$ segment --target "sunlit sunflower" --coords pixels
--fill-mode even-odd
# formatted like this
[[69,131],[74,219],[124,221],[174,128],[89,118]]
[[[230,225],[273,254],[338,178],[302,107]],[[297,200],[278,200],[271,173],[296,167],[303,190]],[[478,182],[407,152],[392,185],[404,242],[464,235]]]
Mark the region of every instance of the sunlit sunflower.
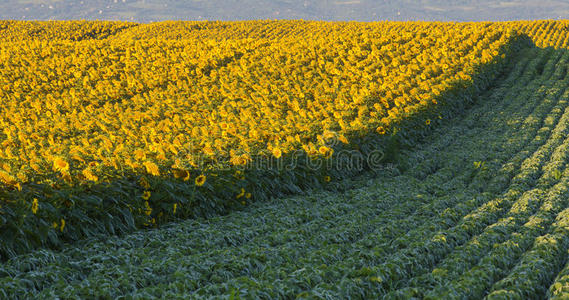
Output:
[[196,186],[203,186],[205,184],[206,180],[206,176],[204,175],[198,175],[200,176],[196,177],[195,182]]
[[69,168],[69,163],[63,159],[59,157],[55,159],[53,164],[54,170],[59,171],[67,171]]
[[278,159],[282,156],[282,150],[279,148],[274,148],[272,151],[273,156]]
[[155,163],[148,161],[147,160],[144,164],[145,167],[147,172],[152,175],[154,176],[158,176],[160,175],[159,168]]
[[93,181],[98,181],[98,177],[97,176],[93,174],[91,170],[87,168],[82,171],[82,175],[88,180]]

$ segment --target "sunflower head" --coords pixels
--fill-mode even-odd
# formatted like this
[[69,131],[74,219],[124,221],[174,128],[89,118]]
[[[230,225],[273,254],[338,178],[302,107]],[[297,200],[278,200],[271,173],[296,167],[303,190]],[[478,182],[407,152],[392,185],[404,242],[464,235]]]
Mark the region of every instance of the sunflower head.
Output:
[[206,180],[206,176],[202,174],[197,177],[196,176],[195,183],[198,186],[203,186],[205,184]]
[[88,168],[87,168],[82,171],[82,175],[88,180],[93,181],[98,181],[98,177],[92,173],[92,171]]
[[149,191],[144,191],[142,196],[141,196],[144,200],[148,200],[151,196],[151,192]]
[[146,153],[141,149],[136,149],[134,152],[134,158],[139,161],[146,159]]
[[69,163],[62,158],[59,157],[54,160],[54,165],[53,163],[54,170],[59,171],[67,171],[69,168]]
[[282,150],[279,148],[274,148],[272,151],[273,156],[278,159],[282,156]]
[[32,209],[31,207],[33,214],[36,214],[39,207],[39,204],[37,198],[34,198],[32,204]]
[[328,158],[330,158],[331,157],[333,153],[333,149],[329,147],[325,146],[320,146],[318,150],[319,153],[324,156]]
[[160,175],[159,168],[156,164],[150,161],[148,161],[144,163],[144,165],[146,169],[147,173],[148,173],[154,176],[158,176]]
[[173,169],[172,171],[174,175],[175,178],[179,179],[183,179],[184,181],[188,181],[190,177],[190,173],[186,170],[178,169]]

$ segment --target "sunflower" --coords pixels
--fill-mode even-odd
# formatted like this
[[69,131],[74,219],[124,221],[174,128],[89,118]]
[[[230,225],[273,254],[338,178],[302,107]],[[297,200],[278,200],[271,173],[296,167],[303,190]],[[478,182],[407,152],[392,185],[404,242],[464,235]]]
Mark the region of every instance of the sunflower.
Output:
[[243,155],[233,156],[230,160],[230,162],[234,165],[236,166],[245,165],[251,161],[251,157],[247,154],[241,154]]
[[244,188],[241,188],[241,192],[236,196],[236,199],[240,199],[241,198],[245,195],[245,191]]
[[151,196],[151,192],[149,191],[144,191],[143,195],[141,196],[144,200],[148,200]]
[[272,151],[273,156],[278,159],[282,156],[282,150],[279,148],[274,148]]
[[430,125],[431,121],[430,119],[427,119],[425,123],[426,125]]
[[67,171],[69,168],[69,163],[63,159],[59,157],[54,160],[54,170],[59,171]]
[[152,208],[150,206],[148,201],[145,201],[145,213],[147,216],[151,215],[152,211]]
[[146,155],[144,151],[142,149],[138,149],[134,151],[134,155],[135,159],[139,160],[140,161],[146,159]]
[[344,144],[349,144],[349,142],[347,138],[343,135],[339,135],[338,138],[338,140]]
[[148,161],[144,163],[145,168],[148,173],[154,176],[159,176],[160,174],[158,166],[155,163]]
[[98,177],[92,173],[92,171],[88,168],[87,168],[82,171],[82,175],[88,180],[93,181],[98,181]]
[[326,158],[330,158],[331,157],[333,153],[333,149],[326,146],[320,146],[318,150],[318,151],[322,156],[323,154]]
[[31,207],[33,214],[36,214],[38,209],[39,205],[37,198],[34,198],[32,204],[32,209]]
[[180,178],[184,180],[184,181],[188,181],[190,178],[190,173],[186,170],[177,169],[173,169],[172,171],[174,175],[175,178],[180,179]]
[[4,182],[8,184],[13,184],[15,183],[15,179],[9,174],[8,173],[1,170],[0,171],[0,182]]
[[203,186],[205,184],[206,180],[206,176],[204,175],[198,175],[200,176],[196,177],[195,182],[196,186]]

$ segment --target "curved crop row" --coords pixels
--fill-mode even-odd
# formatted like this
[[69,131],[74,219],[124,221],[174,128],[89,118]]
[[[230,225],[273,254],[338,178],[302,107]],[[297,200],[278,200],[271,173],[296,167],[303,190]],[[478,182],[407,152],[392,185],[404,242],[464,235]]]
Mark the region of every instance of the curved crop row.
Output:
[[565,263],[568,246],[566,209],[568,204],[569,118],[566,63],[569,56],[566,50],[527,48],[516,55],[495,87],[477,96],[472,109],[452,122],[445,122],[405,156],[409,168],[377,174],[340,182],[346,191],[319,191],[306,195],[253,204],[247,209],[205,220],[189,220],[154,230],[146,230],[120,237],[88,240],[59,251],[44,249],[14,258],[0,265],[0,294],[6,298],[31,297],[89,298],[104,297],[182,298],[231,297],[271,299],[280,298],[433,298],[544,298],[548,286],[552,295],[562,297],[563,272],[553,283],[555,274]]
[[[348,160],[345,149],[369,156],[381,145],[394,154],[399,138],[421,132],[467,106],[476,92],[489,86],[507,63],[510,54],[521,47],[526,33],[537,46],[567,47],[566,21],[507,22],[501,23],[383,22],[374,23],[281,21],[128,23],[124,22],[36,22],[0,21],[0,185],[0,230],[10,242],[0,246],[3,257],[38,244],[58,244],[62,235],[72,240],[102,232],[126,232],[136,227],[150,226],[178,217],[212,214],[259,199],[324,184],[353,173],[313,166],[310,158]],[[272,168],[276,165],[294,165],[292,169]],[[540,63],[534,72],[544,73]],[[306,159],[297,166],[298,155]]]
[[[134,227],[149,226],[172,218],[216,213],[231,205],[243,205],[249,201],[320,184],[349,175],[346,171],[314,167],[309,163],[284,170],[270,166],[248,169],[254,163],[295,162],[297,153],[309,158],[350,160],[333,152],[348,148],[367,156],[377,148],[378,138],[397,131],[396,127],[412,115],[418,116],[405,132],[421,131],[451,114],[442,103],[456,110],[465,106],[474,91],[490,84],[504,66],[509,54],[517,49],[522,39],[513,31],[486,23],[457,24],[443,23],[385,23],[253,22],[251,31],[229,35],[244,28],[244,23],[167,23],[148,26],[147,31],[157,36],[134,35],[139,25],[108,23],[38,23],[2,22],[2,28],[13,35],[20,30],[26,42],[6,40],[0,44],[0,96],[3,100],[0,112],[0,180],[5,188],[0,193],[0,230],[9,242],[0,247],[0,251],[12,255],[15,250],[31,248],[35,244],[57,244],[61,235],[74,240],[100,232],[124,232]],[[158,33],[164,30],[175,33],[169,26],[185,25],[190,32],[210,34],[211,38],[162,38]],[[116,26],[114,35],[91,36],[85,32]],[[222,40],[213,33],[223,29],[227,34]],[[36,27],[45,28],[45,36],[35,32]],[[86,29],[74,34],[76,26]],[[58,36],[51,32],[71,32]]]

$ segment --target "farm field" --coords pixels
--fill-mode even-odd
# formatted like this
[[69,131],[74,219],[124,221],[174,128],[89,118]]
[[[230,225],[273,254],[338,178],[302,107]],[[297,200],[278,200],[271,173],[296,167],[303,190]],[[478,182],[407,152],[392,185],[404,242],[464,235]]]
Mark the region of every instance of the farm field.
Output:
[[569,247],[569,158],[569,94],[567,72],[569,50],[530,48],[521,51],[509,70],[492,89],[480,94],[475,105],[461,116],[443,124],[404,156],[411,168],[364,174],[341,182],[337,191],[317,190],[309,194],[256,203],[225,216],[184,221],[158,229],[144,230],[119,238],[85,241],[60,251],[40,250],[12,259],[0,266],[0,295],[9,295],[73,298],[95,297],[114,298],[120,295],[129,295],[135,298],[159,297],[172,298],[190,296],[197,298],[215,296],[254,298],[402,298],[415,297],[431,299],[451,298],[494,299],[542,299],[548,296],[563,298],[569,292],[567,254]]
[[[2,22],[0,95],[3,99],[0,121],[2,126],[0,160],[0,212],[0,257],[5,258],[39,247],[58,247],[63,242],[103,234],[120,234],[178,219],[221,214],[257,201],[327,185],[360,172],[364,167],[348,168],[354,152],[369,161],[395,159],[399,142],[412,145],[413,139],[468,106],[476,90],[485,89],[502,70],[513,52],[530,41],[504,24],[478,23],[336,23],[293,21],[207,22],[171,22],[144,25],[118,22]],[[544,26],[565,26],[561,23],[527,23],[538,35]],[[547,38],[563,43],[565,37],[549,36],[550,28],[543,28]]]
[[569,129],[568,50],[529,48],[521,51],[509,71],[494,88],[479,95],[477,104],[460,117],[442,125],[406,155],[405,160],[413,167],[401,172],[395,170],[363,175],[342,181],[337,191],[316,190],[311,194],[255,203],[248,207],[225,216],[191,220],[102,241],[93,240],[82,242],[61,251],[39,250],[10,260],[0,266],[0,296],[85,297],[101,296],[111,298],[124,294],[136,297],[230,296],[270,298],[322,298],[417,297],[435,299],[450,297],[480,299],[564,297],[569,290],[567,285],[569,237],[568,181]]
[[[76,22],[33,23],[0,21],[0,95],[3,101],[0,107],[0,183],[0,298],[211,298],[236,298],[536,299],[569,297],[569,73],[569,22],[445,23],[412,22],[408,23],[238,22],[175,22],[159,24]],[[360,169],[326,167],[343,153],[364,153],[369,159]],[[255,162],[299,162],[297,155],[308,159],[292,168],[244,168]],[[381,153],[372,163],[369,155]]]

